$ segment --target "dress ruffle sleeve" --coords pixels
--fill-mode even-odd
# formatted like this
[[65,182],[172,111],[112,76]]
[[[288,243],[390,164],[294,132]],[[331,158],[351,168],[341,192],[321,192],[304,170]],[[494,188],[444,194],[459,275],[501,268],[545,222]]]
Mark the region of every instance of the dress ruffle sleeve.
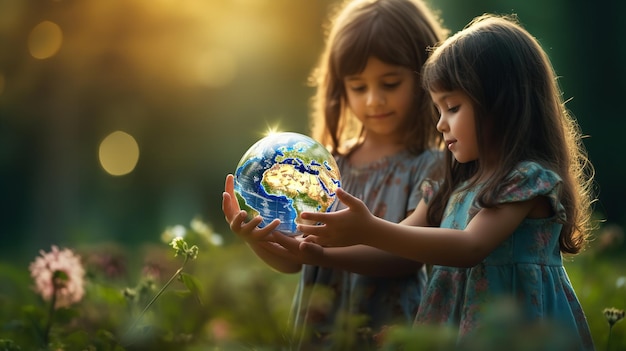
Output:
[[428,178],[421,183],[420,188],[421,193],[422,197],[426,204],[429,204],[432,199],[437,191],[438,191],[440,184],[440,183],[432,179]]
[[546,196],[550,201],[551,206],[557,219],[561,221],[566,220],[565,208],[560,201],[562,182],[561,177],[553,171],[546,168],[535,162],[527,161],[519,164],[511,174],[508,180],[501,190],[498,199],[498,203],[507,203],[525,201],[538,196]]

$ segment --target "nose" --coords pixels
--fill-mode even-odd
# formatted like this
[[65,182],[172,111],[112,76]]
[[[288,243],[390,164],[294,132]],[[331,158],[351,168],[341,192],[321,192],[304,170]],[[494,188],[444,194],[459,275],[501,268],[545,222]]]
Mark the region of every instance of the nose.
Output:
[[371,89],[367,94],[367,98],[366,103],[368,107],[374,107],[378,106],[386,104],[385,103],[385,97],[383,92],[378,89]]
[[448,129],[448,124],[443,114],[441,114],[437,122],[436,127],[437,130],[442,133]]

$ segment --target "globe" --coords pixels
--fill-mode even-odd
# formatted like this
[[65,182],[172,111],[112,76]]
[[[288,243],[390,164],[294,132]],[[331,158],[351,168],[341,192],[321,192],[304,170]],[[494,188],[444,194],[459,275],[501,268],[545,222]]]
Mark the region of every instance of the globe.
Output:
[[271,134],[255,142],[242,157],[237,166],[234,176],[234,191],[241,209],[248,211],[248,220],[258,215],[263,218],[261,229],[277,217],[281,222],[276,230],[291,236],[299,234],[296,228],[299,223],[311,224],[299,217],[302,211],[317,212],[331,212],[337,204],[335,190],[341,185],[339,170],[334,158],[325,147],[310,137],[295,132],[280,132]]

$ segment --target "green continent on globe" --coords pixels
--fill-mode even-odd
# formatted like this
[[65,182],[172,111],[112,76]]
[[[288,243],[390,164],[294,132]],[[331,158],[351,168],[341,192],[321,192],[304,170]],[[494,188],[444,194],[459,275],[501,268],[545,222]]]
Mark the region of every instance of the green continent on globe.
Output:
[[[324,212],[334,203],[334,198],[330,196],[328,192],[334,193],[337,187],[336,179],[339,179],[339,172],[337,168],[329,169],[325,166],[316,152],[325,150],[315,150],[315,147],[311,147],[304,153],[291,150],[282,150],[284,154],[275,158],[277,162],[269,169],[264,172],[261,183],[267,193],[278,195],[283,195],[294,200],[294,206],[298,214],[305,210],[315,210]],[[299,161],[300,165],[295,165],[291,163],[279,163],[286,159],[291,159]],[[317,174],[310,173],[305,171],[299,171],[303,167]]]
[[246,217],[246,221],[248,221],[252,219],[260,214],[257,210],[249,206],[245,200],[239,193],[239,192],[235,191],[235,195],[237,199],[240,209],[246,211],[247,215]]

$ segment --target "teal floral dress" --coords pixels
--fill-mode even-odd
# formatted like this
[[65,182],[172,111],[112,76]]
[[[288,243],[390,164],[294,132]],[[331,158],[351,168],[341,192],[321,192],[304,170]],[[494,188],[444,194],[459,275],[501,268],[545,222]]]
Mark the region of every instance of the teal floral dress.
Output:
[[[294,300],[292,311],[292,326],[295,330],[294,349],[305,350],[318,350],[322,348],[346,349],[348,346],[342,341],[351,339],[338,335],[348,331],[353,323],[361,325],[358,331],[370,336],[386,325],[397,324],[408,326],[412,325],[426,282],[426,272],[424,268],[407,276],[390,278],[382,277],[370,277],[344,271],[314,266],[304,266]],[[340,156],[337,160],[342,178],[342,188],[361,199],[376,216],[395,222],[403,220],[410,211],[414,210],[421,199],[421,184],[427,177],[434,163],[442,159],[440,151],[428,151],[416,156],[405,151],[361,167],[353,167],[346,158]],[[338,328],[343,329],[333,340],[333,334]],[[353,343],[349,347],[357,347]],[[347,332],[352,334],[354,330]]]
[[[585,315],[563,266],[559,245],[559,238],[562,225],[558,221],[565,219],[565,210],[559,199],[559,192],[562,181],[558,175],[534,162],[523,162],[512,172],[509,185],[505,186],[499,197],[498,203],[508,203],[528,200],[538,196],[548,197],[555,214],[552,218],[534,219],[525,219],[507,239],[479,264],[470,268],[461,268],[442,266],[434,266],[431,272],[431,278],[416,317],[416,326],[423,324],[438,324],[459,328],[459,342],[481,329],[493,316],[494,303],[514,299],[520,321],[524,322],[541,320],[564,332],[574,349],[594,350],[593,344]],[[446,206],[441,226],[445,228],[464,229],[479,209],[474,199],[480,187],[455,192]],[[425,182],[423,188],[425,201],[433,195],[433,184]],[[503,333],[502,324],[496,327],[490,325],[492,333]]]

